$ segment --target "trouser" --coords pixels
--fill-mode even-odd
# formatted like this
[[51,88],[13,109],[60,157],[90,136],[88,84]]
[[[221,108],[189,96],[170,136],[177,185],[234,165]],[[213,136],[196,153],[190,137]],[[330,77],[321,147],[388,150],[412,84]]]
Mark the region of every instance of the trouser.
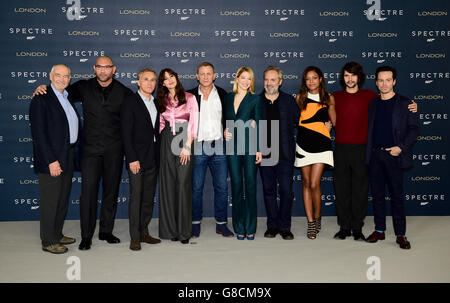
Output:
[[242,235],[256,234],[257,216],[256,189],[256,181],[257,167],[255,163],[256,155],[231,155],[227,157],[229,167],[231,180],[232,198],[232,216],[233,226],[235,233]]
[[348,230],[352,230],[356,232],[361,232],[367,211],[368,203],[368,197],[369,177],[368,168],[365,162],[366,152],[366,144],[336,144],[334,155],[334,184],[336,199],[336,210],[338,223],[341,229]]
[[[213,154],[208,145],[210,142],[203,144],[203,142],[196,142],[196,150],[201,148],[201,154],[194,156],[192,180],[192,223],[197,224],[201,222],[203,209],[203,190],[207,167],[209,167],[212,177],[214,192],[214,212],[217,225],[218,224],[227,224],[228,188],[227,181],[228,171],[227,160],[224,148],[222,150],[222,154]],[[216,144],[220,144],[223,146],[223,141],[216,141]]]
[[[292,205],[294,196],[293,189],[293,164],[291,161],[279,160],[278,164],[273,166],[260,166],[260,173],[262,181],[265,207],[267,218],[267,228],[270,229],[274,228],[275,229],[286,231],[290,230],[291,226]],[[277,187],[280,199],[279,205],[277,199]],[[279,188],[277,185],[278,182]]]
[[152,218],[157,181],[158,171],[156,164],[149,168],[142,168],[137,174],[133,174],[130,170],[128,170],[130,185],[129,214],[129,227],[131,240],[140,240],[141,237],[149,234],[148,227]]
[[57,244],[63,236],[62,230],[67,213],[74,169],[73,164],[74,149],[70,147],[68,167],[67,170],[57,177],[53,177],[49,174],[38,173],[40,202],[40,235],[43,246],[47,246]]
[[107,151],[100,155],[92,156],[84,156],[82,160],[82,193],[80,203],[80,214],[81,232],[82,238],[92,238],[95,230],[97,217],[98,195],[100,180],[102,178],[102,196],[100,216],[100,233],[112,233],[114,227],[114,223],[117,207],[117,202],[120,182],[122,174],[123,164],[123,153],[122,149],[114,149]]
[[[185,240],[190,238],[192,233],[192,175],[193,163],[192,154],[190,161],[185,165],[181,165],[179,154],[174,154],[171,149],[172,140],[180,133],[173,135],[170,125],[167,122],[161,134],[160,170],[159,191],[159,236],[163,239],[169,239],[176,238],[180,240]],[[182,126],[186,132],[188,123],[181,123]]]
[[371,191],[373,198],[373,205],[375,226],[375,230],[386,231],[386,212],[385,189],[387,184],[390,196],[391,211],[395,235],[399,236],[406,234],[406,221],[405,208],[403,194],[403,171],[399,165],[399,158],[393,156],[387,151],[378,148],[372,150],[369,169]]

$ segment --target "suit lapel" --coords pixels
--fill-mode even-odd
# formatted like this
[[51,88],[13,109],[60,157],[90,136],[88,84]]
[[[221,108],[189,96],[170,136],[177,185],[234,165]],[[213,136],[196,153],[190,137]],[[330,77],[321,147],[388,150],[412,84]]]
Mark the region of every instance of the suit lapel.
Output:
[[[54,106],[56,106],[61,113],[62,114],[66,117],[66,115],[65,111],[58,98],[54,92],[50,84],[47,88],[47,91],[49,95],[51,98],[51,102],[53,102]],[[66,119],[67,121],[67,118]]]
[[394,102],[392,110],[392,125],[393,137],[395,141],[396,135],[395,137],[397,123],[398,119],[401,116],[398,114],[399,108],[399,97],[397,93],[395,96],[395,99],[392,101]]
[[143,112],[146,116],[150,122],[151,127],[153,128],[153,122],[150,114],[148,110],[146,105],[145,105],[144,101],[139,94],[140,93],[136,93],[137,97],[138,95],[139,100],[138,104],[139,110]]
[[[239,105],[237,111],[235,111],[234,104],[234,100],[235,94],[233,97],[233,112],[235,112],[235,116],[238,117],[240,112],[245,109],[246,103],[244,103],[247,98],[249,95],[249,93],[247,93],[242,100]],[[242,110],[240,109],[243,108]]]
[[48,85],[47,88],[47,94],[49,94],[50,100],[50,102],[53,102],[53,105],[57,108],[60,113],[64,118],[66,122],[67,132],[68,135],[70,139],[70,137],[69,122],[65,111],[58,98],[52,88],[51,85]]

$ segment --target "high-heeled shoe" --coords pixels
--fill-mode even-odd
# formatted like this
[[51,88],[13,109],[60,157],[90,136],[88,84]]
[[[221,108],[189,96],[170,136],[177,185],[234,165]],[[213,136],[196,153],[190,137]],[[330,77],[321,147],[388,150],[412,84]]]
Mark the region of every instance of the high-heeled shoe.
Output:
[[237,235],[237,240],[244,240],[245,239],[245,235],[241,235],[237,234],[236,237]]
[[321,216],[319,217],[314,219],[316,231],[316,233],[319,233],[321,229]]
[[255,239],[255,235],[253,234],[251,235],[247,235],[247,240],[254,240]]
[[316,225],[314,220],[310,222],[308,220],[307,225],[307,237],[310,239],[316,239],[317,233]]

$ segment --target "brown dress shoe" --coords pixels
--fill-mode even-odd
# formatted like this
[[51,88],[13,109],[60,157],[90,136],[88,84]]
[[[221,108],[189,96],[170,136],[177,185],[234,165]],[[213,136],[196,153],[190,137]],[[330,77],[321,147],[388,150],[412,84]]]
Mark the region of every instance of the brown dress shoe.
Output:
[[156,238],[154,238],[149,235],[144,235],[143,237],[142,235],[140,242],[142,242],[150,244],[156,244],[161,243],[161,240]]
[[136,251],[141,250],[141,248],[140,241],[138,240],[131,240],[130,245],[130,250]]
[[62,245],[67,245],[72,244],[76,242],[76,239],[74,238],[64,236],[60,239],[59,243]]
[[62,254],[67,252],[68,250],[68,248],[58,243],[56,244],[43,247],[42,248],[43,251],[49,252],[55,254]]
[[405,249],[410,249],[411,247],[410,243],[405,236],[397,236],[396,243],[399,244],[400,248]]
[[375,231],[366,239],[366,242],[372,243],[376,243],[379,240],[384,240],[385,238],[385,234],[384,232],[382,233]]

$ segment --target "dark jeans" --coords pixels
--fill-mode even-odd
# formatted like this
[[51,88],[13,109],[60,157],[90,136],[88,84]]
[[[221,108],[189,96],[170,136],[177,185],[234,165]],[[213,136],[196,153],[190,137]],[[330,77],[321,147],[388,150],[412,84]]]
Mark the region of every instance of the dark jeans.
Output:
[[69,203],[69,199],[72,183],[72,178],[74,169],[73,164],[73,148],[71,148],[69,156],[68,169],[57,177],[53,177],[49,174],[38,174],[40,203],[40,235],[43,246],[47,246],[57,244],[63,236],[62,230],[67,213]]
[[80,214],[81,232],[82,238],[92,238],[95,229],[97,217],[98,194],[100,182],[102,178],[102,189],[103,187],[100,220],[100,233],[112,233],[117,207],[117,201],[120,182],[122,174],[123,164],[123,151],[120,149],[114,149],[105,152],[100,155],[83,157],[82,162],[82,193],[80,203]]
[[[267,228],[269,229],[273,228],[286,231],[291,229],[291,225],[292,205],[294,196],[293,189],[293,164],[291,161],[279,160],[278,164],[273,166],[260,166],[260,173],[262,181],[265,207],[267,216]],[[277,199],[277,187],[280,199],[279,206]],[[278,182],[279,188],[277,185]]]
[[368,203],[368,197],[369,177],[368,168],[365,162],[366,152],[366,144],[336,144],[334,155],[334,184],[336,199],[336,210],[338,222],[341,229],[348,230],[352,230],[356,232],[361,232],[367,211]]
[[375,226],[376,230],[386,231],[386,211],[385,190],[387,185],[391,199],[390,203],[393,221],[394,229],[396,236],[405,235],[406,229],[406,219],[403,192],[403,171],[399,165],[399,158],[390,155],[388,151],[377,149],[373,149],[371,155],[369,167],[370,181],[371,190],[373,198],[373,203]]
[[[228,170],[227,161],[224,148],[222,155],[210,154],[212,153],[209,149],[208,144],[196,143],[196,147],[201,148],[201,155],[194,155],[194,164],[192,178],[192,211],[193,209],[192,219],[193,223],[200,223],[202,219],[203,205],[203,191],[206,172],[207,167],[209,167],[213,180],[214,194],[214,206],[216,223],[220,224],[227,223],[228,188],[227,183]],[[222,140],[218,144],[223,144]]]

